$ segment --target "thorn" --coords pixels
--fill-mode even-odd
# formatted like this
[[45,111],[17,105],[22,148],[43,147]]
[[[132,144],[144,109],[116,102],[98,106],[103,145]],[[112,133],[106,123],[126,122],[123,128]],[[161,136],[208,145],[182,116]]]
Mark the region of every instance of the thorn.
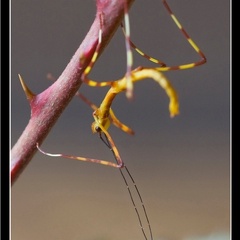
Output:
[[29,101],[33,99],[35,96],[34,92],[33,94],[32,92],[27,86],[20,74],[18,74],[19,79],[21,84],[26,96]]

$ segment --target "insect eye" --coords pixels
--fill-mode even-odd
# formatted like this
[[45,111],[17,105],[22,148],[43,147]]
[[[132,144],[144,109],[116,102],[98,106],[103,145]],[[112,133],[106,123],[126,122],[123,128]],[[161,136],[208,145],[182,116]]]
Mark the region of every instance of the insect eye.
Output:
[[95,126],[95,131],[97,132],[101,132],[101,128],[99,126]]

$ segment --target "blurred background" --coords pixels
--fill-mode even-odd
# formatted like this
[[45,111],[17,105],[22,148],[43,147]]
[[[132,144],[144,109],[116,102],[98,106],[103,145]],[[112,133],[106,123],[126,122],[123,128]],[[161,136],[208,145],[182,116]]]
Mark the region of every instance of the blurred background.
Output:
[[[153,81],[149,79],[135,84],[133,101],[128,101],[123,93],[118,95],[113,105],[113,109],[120,120],[135,130],[135,136],[129,136],[113,126],[109,130],[119,150],[122,157],[132,174],[139,188],[147,210],[155,239],[168,240],[216,240],[229,239],[230,225],[230,63],[230,0],[195,1],[185,0],[177,1],[169,0],[168,2],[176,16],[190,35],[207,57],[207,64],[190,70],[166,72],[167,76],[178,93],[180,104],[180,115],[171,120],[168,110],[168,99],[164,91]],[[80,240],[143,239],[135,212],[120,174],[117,170],[99,165],[58,158],[53,158],[37,153],[11,189],[11,236],[13,240],[48,240],[57,239]],[[59,0],[11,0],[11,144],[14,145],[27,124],[30,116],[30,109],[16,74],[20,73],[33,92],[39,93],[52,84],[45,76],[50,73],[57,77],[61,74],[88,31],[95,16],[95,1]],[[160,0],[136,0],[130,11],[131,37],[136,45],[148,54],[163,61],[168,65],[177,65],[196,61],[200,58],[189,45],[173,22]],[[114,161],[111,153],[96,135],[92,134],[90,126],[93,121],[91,108],[79,99],[75,98],[61,116],[42,146],[44,150],[54,153],[63,153]],[[119,79],[126,73],[126,58],[124,37],[120,28],[90,73],[91,78],[100,81]],[[92,88],[83,84],[80,91],[98,106],[108,88]],[[134,52],[134,66],[156,66]]]

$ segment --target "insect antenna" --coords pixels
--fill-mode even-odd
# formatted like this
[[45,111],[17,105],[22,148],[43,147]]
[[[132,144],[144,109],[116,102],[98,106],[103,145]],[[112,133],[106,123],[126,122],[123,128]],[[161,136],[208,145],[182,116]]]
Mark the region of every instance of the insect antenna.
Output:
[[[150,240],[153,240],[153,236],[151,227],[147,212],[142,198],[139,190],[130,172],[125,164],[123,168],[119,168],[120,172],[121,175],[124,181],[126,186],[134,208],[137,215],[141,230],[145,239],[146,240],[148,240],[147,235],[144,229],[141,217],[136,205],[134,199],[133,195],[128,183],[127,179],[124,174],[123,169],[124,167],[127,173],[127,174],[131,180],[141,204],[144,214],[148,227],[150,235]],[[105,139],[103,138],[102,133],[103,132],[99,132],[99,136],[102,141],[111,151],[112,152],[115,159],[117,162],[117,159],[114,151],[105,133],[103,133]]]

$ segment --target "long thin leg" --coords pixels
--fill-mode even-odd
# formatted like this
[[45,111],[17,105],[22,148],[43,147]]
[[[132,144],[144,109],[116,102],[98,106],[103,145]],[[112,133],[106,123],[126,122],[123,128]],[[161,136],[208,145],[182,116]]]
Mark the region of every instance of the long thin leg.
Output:
[[[133,62],[132,53],[130,45],[129,36],[130,38],[130,28],[128,11],[127,7],[127,3],[125,1],[124,12],[125,10],[124,19],[126,27],[126,39],[125,43],[126,43],[127,64],[126,76],[127,80],[127,88],[126,95],[128,98],[132,98],[133,93],[133,84],[131,80],[131,73]],[[91,80],[87,77],[91,70],[99,54],[99,50],[101,45],[102,39],[103,20],[103,16],[101,15],[99,16],[100,20],[100,26],[98,44],[92,58],[90,63],[86,69],[85,70],[82,76],[82,81],[88,85],[90,86],[97,87],[103,87],[111,85],[113,81],[109,81],[99,82]]]
[[[95,159],[91,158],[82,157],[70,155],[59,153],[50,153],[43,151],[40,147],[38,143],[37,142],[37,147],[40,152],[48,156],[55,157],[61,157],[76,160],[101,164],[107,166],[118,168],[120,168],[124,167],[124,164],[121,158],[117,148],[113,140],[110,135],[104,128],[100,123],[98,126],[98,129],[96,129],[96,132],[102,132],[106,135],[113,150],[115,154],[117,162],[117,164],[104,160]],[[95,121],[97,122],[96,118]]]
[[37,142],[37,147],[40,152],[45,155],[52,157],[62,157],[64,158],[76,160],[88,162],[101,164],[107,166],[118,168],[122,167],[121,165],[114,163],[108,161],[95,159],[91,158],[88,158],[76,156],[64,154],[58,153],[51,153],[43,151],[40,147],[38,143]]
[[103,87],[108,86],[112,84],[112,81],[100,82],[94,81],[87,78],[89,77],[87,77],[91,70],[93,66],[96,61],[99,54],[99,51],[101,46],[102,40],[103,22],[103,16],[101,13],[99,16],[100,25],[99,34],[98,42],[97,46],[90,63],[86,68],[82,75],[82,81],[86,84],[93,87]]
[[[125,164],[124,163],[124,168],[120,168],[119,167],[120,173],[124,181],[126,186],[132,203],[136,213],[142,233],[145,239],[146,240],[148,239],[144,228],[143,225],[140,213],[137,207],[131,190],[126,177],[125,176],[123,170],[125,169],[127,174],[129,177],[134,187],[141,204],[143,210],[144,216],[146,220],[148,226],[150,237],[151,240],[153,239],[153,236],[151,227],[148,215],[142,198],[139,190],[130,172]],[[103,138],[101,132],[99,135],[100,138],[103,142],[111,151],[112,152],[115,159],[117,162],[117,158],[115,153],[109,141],[108,137],[104,134],[105,138],[106,139]]]
[[174,66],[162,67],[156,68],[160,71],[179,70],[187,69],[195,67],[203,64],[206,63],[206,58],[202,51],[199,48],[185,30],[176,17],[173,13],[166,0],[162,0],[163,2],[163,4],[169,13],[173,20],[177,26],[189,43],[198,54],[199,55],[201,59],[199,61],[187,64],[183,64],[178,66]]
[[[153,239],[153,235],[149,219],[145,206],[142,199],[141,195],[137,186],[134,180],[127,167],[125,165],[125,169],[133,184],[139,198],[147,223],[150,235],[150,239],[152,240]],[[119,169],[121,174],[122,175],[126,185],[132,202],[135,210],[138,217],[140,226],[143,234],[145,238],[146,240],[147,238],[140,216],[140,214],[138,212],[135,202],[133,198],[129,187],[125,177],[122,169]]]
[[[179,70],[187,69],[195,67],[203,64],[206,63],[206,58],[202,51],[199,48],[191,38],[173,13],[166,0],[162,0],[164,6],[172,18],[175,23],[194,50],[197,52],[201,59],[198,61],[186,64],[184,64],[173,66],[167,66],[166,64],[159,60],[148,55],[141,50],[131,41],[130,37],[127,39],[133,49],[141,55],[152,62],[156,63],[157,64],[161,66],[159,67],[154,68],[159,71]],[[126,29],[127,25],[125,23],[125,29],[122,23],[121,26],[126,39],[127,37]]]
[[[125,40],[127,60],[127,68],[126,72],[127,86],[126,95],[129,99],[132,98],[133,94],[133,84],[131,80],[131,74],[133,62],[132,52],[131,50],[129,38],[130,38],[130,25],[127,4],[125,1],[124,10],[124,19],[126,28],[125,35]],[[99,82],[91,80],[87,77],[91,70],[99,54],[99,50],[101,45],[102,39],[103,19],[103,15],[101,14],[99,15],[100,21],[100,26],[98,42],[97,46],[90,63],[86,69],[85,70],[82,76],[82,81],[88,85],[90,86],[97,87],[103,87],[111,85],[114,81],[109,81]]]
[[[148,55],[141,50],[134,44],[130,38],[129,36],[128,40],[130,44],[131,47],[138,53],[142,56],[150,61],[159,65],[162,67],[166,66],[167,65],[163,62],[159,60]],[[121,27],[123,32],[125,36],[126,39],[126,31],[124,26],[121,22]]]

